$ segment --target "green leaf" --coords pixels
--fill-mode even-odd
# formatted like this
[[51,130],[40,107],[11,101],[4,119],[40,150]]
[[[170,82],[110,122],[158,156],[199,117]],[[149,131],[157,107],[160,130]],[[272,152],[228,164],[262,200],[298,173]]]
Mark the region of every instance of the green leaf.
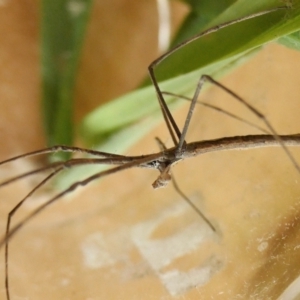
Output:
[[296,32],[291,34],[280,38],[278,39],[278,43],[279,43],[289,48],[300,51],[300,31],[298,31]]
[[85,30],[92,4],[92,0],[62,0],[58,1],[48,0],[43,0],[41,7],[41,41],[42,73],[42,90],[43,96],[42,101],[42,105],[47,142],[49,146],[56,144],[61,144],[72,145],[73,139],[73,92],[78,64],[85,33]]
[[172,43],[170,48],[186,40],[192,36],[195,35],[205,29],[209,23],[224,11],[230,7],[233,3],[238,0],[225,0],[221,1],[217,0],[206,1],[190,0],[184,0],[189,5],[191,10],[185,19]]
[[[212,34],[201,38],[179,49],[159,65],[156,69],[157,79],[162,81],[190,72],[216,63],[224,59],[246,52],[267,42],[277,39],[280,35],[285,35],[297,30],[299,23],[297,17],[299,14],[299,9],[291,10],[280,10],[258,17],[229,26]],[[236,2],[225,10],[205,27],[208,28],[245,16],[268,9],[275,7],[278,1],[273,1],[267,0],[263,1],[251,2],[244,0]]]

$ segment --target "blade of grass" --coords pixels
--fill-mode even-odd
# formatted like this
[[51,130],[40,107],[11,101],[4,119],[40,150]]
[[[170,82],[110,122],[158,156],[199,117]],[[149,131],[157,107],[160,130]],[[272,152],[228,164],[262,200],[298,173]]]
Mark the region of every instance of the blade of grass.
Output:
[[42,106],[47,143],[50,146],[56,144],[61,144],[72,145],[73,139],[73,123],[72,119],[73,111],[73,92],[78,64],[85,33],[86,26],[90,13],[92,5],[92,0],[63,0],[59,1],[47,0],[42,0],[41,9],[41,46],[42,68],[42,87],[43,93]]

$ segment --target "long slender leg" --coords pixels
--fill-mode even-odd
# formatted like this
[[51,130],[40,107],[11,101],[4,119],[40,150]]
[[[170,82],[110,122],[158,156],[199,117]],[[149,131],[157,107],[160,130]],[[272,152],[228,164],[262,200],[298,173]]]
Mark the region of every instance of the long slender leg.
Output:
[[[11,221],[13,216],[19,209],[28,198],[32,196],[35,191],[36,191],[58,173],[63,170],[63,167],[60,167],[60,168],[54,171],[43,180],[32,190],[19,202],[17,204],[9,213],[7,218],[6,227],[5,237],[7,237],[9,233]],[[9,244],[8,239],[5,239],[5,282],[6,296],[8,300],[10,300],[9,283]]]
[[118,157],[114,159],[110,158],[104,158],[94,159],[90,158],[84,159],[77,158],[79,159],[72,159],[65,162],[56,162],[40,168],[27,172],[17,176],[11,178],[5,181],[0,183],[0,187],[4,186],[21,179],[41,172],[46,171],[50,169],[54,169],[60,167],[65,168],[63,169],[69,168],[75,166],[85,165],[92,164],[120,164],[124,163],[129,162],[133,159],[131,158],[127,159],[127,160],[122,157],[121,158],[121,159]]
[[49,153],[64,152],[81,153],[88,154],[100,157],[123,157],[120,155],[118,155],[99,151],[88,149],[71,146],[59,145],[31,152],[16,156],[6,160],[0,162],[0,165],[2,165],[22,158],[40,155]]
[[[10,300],[9,283],[9,241],[8,237],[10,230],[10,226],[12,218],[26,200],[36,191],[49,181],[49,180],[67,167],[78,165],[87,164],[88,162],[93,163],[93,159],[72,159],[65,162],[56,162],[44,167],[28,172],[5,181],[0,183],[0,187],[8,184],[25,177],[50,169],[58,168],[55,170],[36,186],[10,211],[8,215],[6,224],[5,243],[5,282],[6,298]],[[110,162],[115,159],[123,159],[125,156],[116,155],[108,153],[75,147],[58,145],[53,147],[47,148],[17,156],[4,161],[0,162],[0,165],[14,161],[22,158],[44,154],[49,153],[60,152],[58,151],[67,152],[76,152],[88,154],[93,155],[100,157],[105,157],[105,159],[98,159],[99,161],[108,160]],[[94,160],[94,163],[97,163],[97,160]]]
[[[7,219],[6,225],[5,240],[5,282],[6,296],[8,300],[10,300],[9,283],[9,240],[7,237],[9,236],[11,220],[15,214],[27,199],[32,196],[35,192],[49,181],[49,180],[67,167],[84,164],[85,165],[88,163],[98,163],[107,159],[75,159],[65,162],[59,162],[53,163],[45,167],[34,170],[15,177],[1,183],[0,186],[3,186],[17,180],[46,170],[51,169],[58,168],[49,175],[36,186],[20,201],[15,206],[9,213]],[[40,151],[36,151],[28,154],[35,155],[46,152],[42,150]],[[18,156],[18,158],[27,156]],[[75,149],[71,146],[71,150]],[[118,155],[115,159],[119,159]],[[113,159],[109,158],[109,162]],[[125,157],[119,156],[123,159]],[[5,162],[11,161],[10,159]],[[57,147],[51,147],[54,148],[59,148]]]
[[[157,169],[158,167],[152,164],[151,155],[131,156],[127,156],[119,155],[116,157],[110,157],[108,152],[108,158],[80,158],[72,159],[62,162],[55,162],[40,168],[35,169],[16,176],[6,180],[0,183],[0,187],[7,185],[16,181],[32,175],[46,171],[50,169],[61,168],[65,169],[77,166],[90,165],[88,164],[96,165],[94,164],[101,165],[122,165],[128,163],[139,161],[141,159],[149,158],[148,159],[145,164],[141,163],[138,167],[145,168]],[[158,155],[163,156],[160,152],[154,155]]]
[[241,97],[223,85],[216,81],[214,79],[207,75],[203,75],[201,78],[213,84],[226,92],[246,107],[255,115],[264,122],[267,127],[281,146],[286,154],[289,158],[296,169],[300,174],[300,169],[299,165],[292,154],[287,147],[274,128],[264,115],[259,111],[252,105],[250,104]]
[[204,83],[207,81],[218,87],[224,91],[229,94],[235,99],[246,107],[255,115],[264,122],[267,127],[274,136],[274,137],[282,147],[286,154],[289,158],[296,169],[300,174],[300,168],[297,162],[280,137],[274,128],[264,115],[260,112],[252,105],[250,104],[241,97],[223,85],[216,81],[208,75],[202,75],[199,80],[193,97],[190,106],[185,122],[183,130],[177,148],[177,155],[180,156],[182,149],[185,137],[189,127],[190,123],[198,97],[200,93]]
[[71,186],[55,196],[43,204],[33,211],[12,228],[0,241],[0,248],[13,236],[30,220],[50,205],[67,194],[73,191],[79,187],[84,186],[97,179],[99,179],[112,174],[134,167],[140,167],[147,163],[158,159],[162,157],[162,153],[155,153],[157,154],[148,155],[123,164],[119,166],[97,173],[83,180],[75,182]]
[[[226,87],[207,75],[202,75],[199,80],[193,97],[191,100],[191,102],[182,132],[179,142],[177,146],[177,155],[180,155],[181,151],[184,151],[183,147],[184,143],[185,136],[186,136],[198,97],[205,82],[208,81],[221,89],[232,96],[235,99],[249,109],[256,116],[263,121],[278,142],[282,147],[286,154],[289,158],[299,173],[300,173],[300,168],[297,162],[280,137],[274,128],[271,124],[262,113],[257,110],[254,106],[250,104],[231,90]],[[196,210],[198,214],[202,216],[211,227],[211,228],[215,230],[209,221],[194,205],[182,192],[179,188],[175,180],[173,178],[172,182],[175,188],[180,195]],[[228,112],[215,107],[216,106],[210,106],[210,108],[216,109],[224,113],[228,114]],[[231,114],[232,117],[237,118],[244,122],[244,120]],[[250,126],[258,127],[251,123]],[[259,128],[265,132],[266,130]]]
[[[287,5],[279,7],[256,13],[230,21],[224,23],[213,27],[206,30],[196,35],[190,39],[183,42],[170,50],[163,55],[158,58],[151,63],[148,68],[149,75],[155,89],[161,110],[170,134],[173,140],[175,147],[177,144],[179,154],[182,148],[185,143],[185,134],[182,134],[179,129],[166,103],[157,81],[154,71],[155,67],[179,49],[192,42],[204,36],[208,35],[221,29],[240,22],[260,16],[283,9],[288,9]],[[171,125],[179,139],[179,143],[176,142],[173,131],[170,127]]]
[[190,104],[190,105],[182,132],[179,142],[177,146],[177,153],[178,155],[181,153],[183,145],[184,145],[185,137],[187,133],[189,126],[194,110],[197,100],[203,85],[206,77],[202,76],[198,82],[194,95]]
[[216,232],[216,229],[210,221],[201,211],[189,198],[185,195],[179,187],[176,180],[175,179],[174,175],[172,173],[172,183],[174,187],[174,188],[179,195],[192,207],[195,211],[208,225],[211,229],[212,231]]
[[[208,225],[212,230],[212,231],[216,232],[216,230],[215,228],[209,220],[194,203],[186,196],[180,188],[175,178],[173,173],[171,173],[171,179],[173,186],[175,190],[187,203]],[[167,149],[164,143],[157,137],[155,138],[161,150],[162,151],[166,151]]]
[[[266,134],[270,134],[270,132],[259,126],[253,123],[234,114],[217,106],[204,102],[197,100],[196,103],[205,107],[209,108],[218,112],[226,115],[241,122],[250,126]],[[167,95],[179,98],[185,100],[192,101],[192,98],[187,97],[187,96],[175,94],[170,92],[162,92],[163,95]]]

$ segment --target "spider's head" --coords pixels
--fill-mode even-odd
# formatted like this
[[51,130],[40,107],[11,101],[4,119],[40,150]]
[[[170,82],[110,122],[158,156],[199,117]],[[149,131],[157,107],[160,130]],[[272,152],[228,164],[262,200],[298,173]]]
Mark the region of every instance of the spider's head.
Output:
[[172,165],[169,165],[164,168],[165,169],[160,170],[161,172],[161,173],[158,178],[154,181],[152,185],[154,189],[156,189],[161,188],[166,186],[172,178],[171,179],[170,170],[170,166]]

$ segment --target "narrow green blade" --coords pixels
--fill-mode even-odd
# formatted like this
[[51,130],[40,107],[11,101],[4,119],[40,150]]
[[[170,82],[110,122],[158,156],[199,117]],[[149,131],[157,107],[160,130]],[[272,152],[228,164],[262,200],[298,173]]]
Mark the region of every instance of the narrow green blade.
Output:
[[48,145],[61,144],[71,145],[73,141],[73,122],[72,118],[73,112],[73,92],[78,64],[86,27],[92,4],[92,0],[62,0],[58,1],[48,0],[43,0],[41,7],[41,46],[42,68],[42,91],[43,95],[42,102],[42,106],[47,143]]

